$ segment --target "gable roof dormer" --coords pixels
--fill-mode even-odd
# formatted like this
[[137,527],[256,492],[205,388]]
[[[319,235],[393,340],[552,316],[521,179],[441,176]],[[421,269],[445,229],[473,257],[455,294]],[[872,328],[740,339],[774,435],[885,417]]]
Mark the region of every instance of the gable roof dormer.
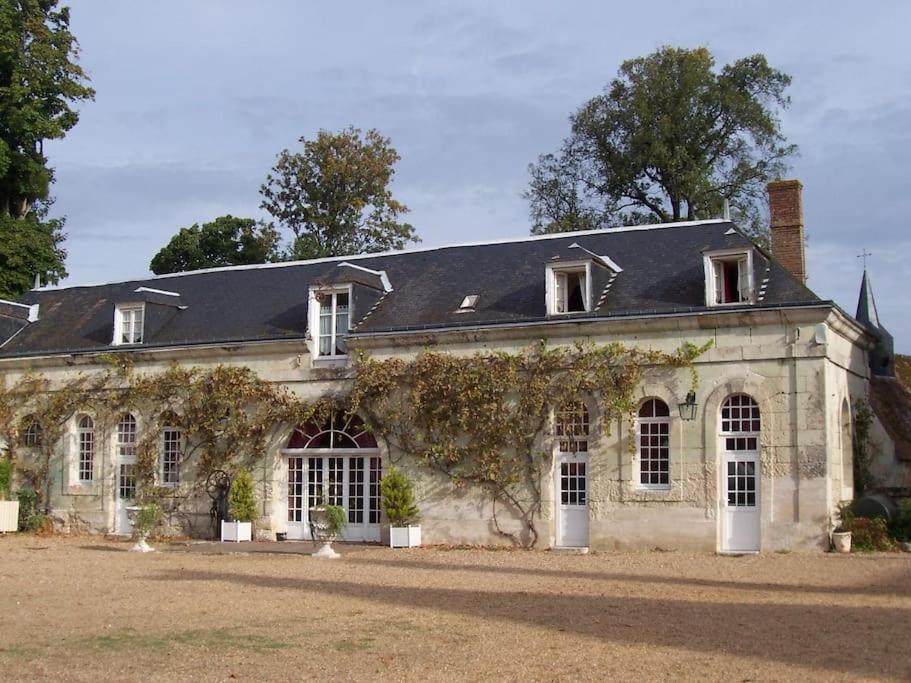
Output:
[[181,295],[177,292],[141,286],[121,295],[114,302],[114,311],[112,345],[116,346],[141,344],[145,341],[171,319],[175,313],[186,309],[181,300]]
[[554,255],[546,264],[546,298],[547,312],[549,316],[591,312],[595,310],[603,303],[613,281],[623,269],[610,258],[596,253],[575,242]]

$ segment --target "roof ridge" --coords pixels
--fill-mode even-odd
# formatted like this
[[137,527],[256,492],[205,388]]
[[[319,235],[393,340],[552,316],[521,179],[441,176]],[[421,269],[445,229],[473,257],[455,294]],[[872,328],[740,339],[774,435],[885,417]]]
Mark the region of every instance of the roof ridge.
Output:
[[29,291],[35,292],[52,291],[84,287],[85,288],[139,282],[143,282],[219,272],[266,269],[365,259],[468,247],[492,246],[499,244],[508,244],[600,234],[608,234],[658,229],[694,227],[732,222],[726,219],[721,218],[690,221],[683,221],[565,232],[490,240],[448,244],[431,247],[422,247],[380,252],[271,263],[226,266],[133,278],[104,282],[67,285],[50,285]]

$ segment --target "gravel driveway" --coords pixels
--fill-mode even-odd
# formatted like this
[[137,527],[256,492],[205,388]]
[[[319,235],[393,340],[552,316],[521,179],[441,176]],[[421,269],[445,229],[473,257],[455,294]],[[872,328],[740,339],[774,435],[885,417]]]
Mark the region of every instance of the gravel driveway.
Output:
[[[72,680],[216,680],[379,679],[442,680],[665,679],[754,680],[911,679],[911,556],[898,554],[859,556],[779,554],[735,558],[671,552],[558,555],[548,552],[418,549],[394,551],[381,547],[348,546],[342,559],[323,562],[295,552],[214,554],[216,548],[173,546],[149,555],[127,553],[125,543],[94,538],[43,538],[19,535],[0,538],[0,678]],[[256,550],[280,549],[275,545],[257,544]]]

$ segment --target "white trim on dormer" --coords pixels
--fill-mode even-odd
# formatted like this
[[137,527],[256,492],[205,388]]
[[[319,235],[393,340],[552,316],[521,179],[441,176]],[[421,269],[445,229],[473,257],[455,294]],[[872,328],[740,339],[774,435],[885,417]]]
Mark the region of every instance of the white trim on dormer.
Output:
[[375,275],[379,276],[385,292],[392,292],[393,290],[391,283],[385,270],[374,270],[355,264],[346,261],[339,264],[338,267],[342,267],[345,266],[363,271]]
[[181,297],[180,293],[157,289],[141,286],[134,290],[135,293],[140,293],[144,292],[168,296]]
[[[345,338],[352,331],[354,311],[353,300],[353,287],[349,284],[321,286],[310,286],[308,294],[308,342],[310,346],[311,357],[315,360],[330,361],[347,359],[348,354],[334,354],[338,332],[336,328],[337,321],[336,317],[335,304],[337,294],[344,293],[348,295],[348,329],[343,332]],[[321,304],[317,298],[320,294],[330,296],[332,301],[331,326],[331,344],[333,352],[329,354],[320,354],[319,350],[320,336],[320,316]]]
[[592,256],[596,260],[602,263],[602,264],[618,274],[624,270],[614,261],[609,257],[604,255],[600,255],[593,252],[582,246],[577,243],[573,243],[567,248],[578,248]]
[[584,312],[591,312],[593,309],[591,268],[592,262],[589,258],[573,261],[563,261],[546,264],[546,300],[547,314],[561,316],[584,311],[558,311],[556,298],[557,294],[556,277],[562,273],[585,272]]
[[[754,272],[753,255],[755,250],[751,245],[731,248],[707,251],[703,252],[705,281],[705,298],[706,306],[713,307],[721,307],[755,303],[756,299],[756,291],[754,279]],[[716,290],[717,284],[716,280],[715,265],[716,261],[729,261],[735,258],[745,258],[745,274],[741,269],[740,277],[745,279],[746,297],[739,301],[733,301],[720,303],[716,302]]]
[[[113,336],[111,344],[115,346],[132,346],[141,344],[145,339],[144,329],[145,325],[145,302],[125,302],[115,304],[114,311],[114,315]],[[139,310],[141,314],[139,340],[126,342],[122,341],[123,329],[123,315],[127,312],[131,312]],[[135,325],[135,316],[131,323]]]
[[0,299],[0,304],[3,304],[28,309],[27,322],[34,322],[38,320],[39,304],[24,304],[4,299]]

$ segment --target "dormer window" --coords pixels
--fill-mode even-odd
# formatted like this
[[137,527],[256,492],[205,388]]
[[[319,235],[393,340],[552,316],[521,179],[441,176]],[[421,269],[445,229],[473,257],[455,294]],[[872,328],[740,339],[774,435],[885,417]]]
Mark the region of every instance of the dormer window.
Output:
[[141,344],[143,340],[144,304],[128,304],[126,305],[117,305],[115,309],[114,334],[113,345]]
[[752,303],[754,299],[753,281],[752,250],[720,251],[705,254],[706,288],[706,304],[710,306],[727,305],[741,303]]
[[584,263],[555,265],[547,267],[548,314],[567,314],[591,311],[591,290],[590,263]]
[[346,337],[349,331],[350,321],[350,290],[346,288],[337,290],[320,290],[313,292],[312,298],[314,314],[310,320],[315,320],[317,327],[316,342],[316,355],[321,358],[332,358],[343,357],[347,355]]

